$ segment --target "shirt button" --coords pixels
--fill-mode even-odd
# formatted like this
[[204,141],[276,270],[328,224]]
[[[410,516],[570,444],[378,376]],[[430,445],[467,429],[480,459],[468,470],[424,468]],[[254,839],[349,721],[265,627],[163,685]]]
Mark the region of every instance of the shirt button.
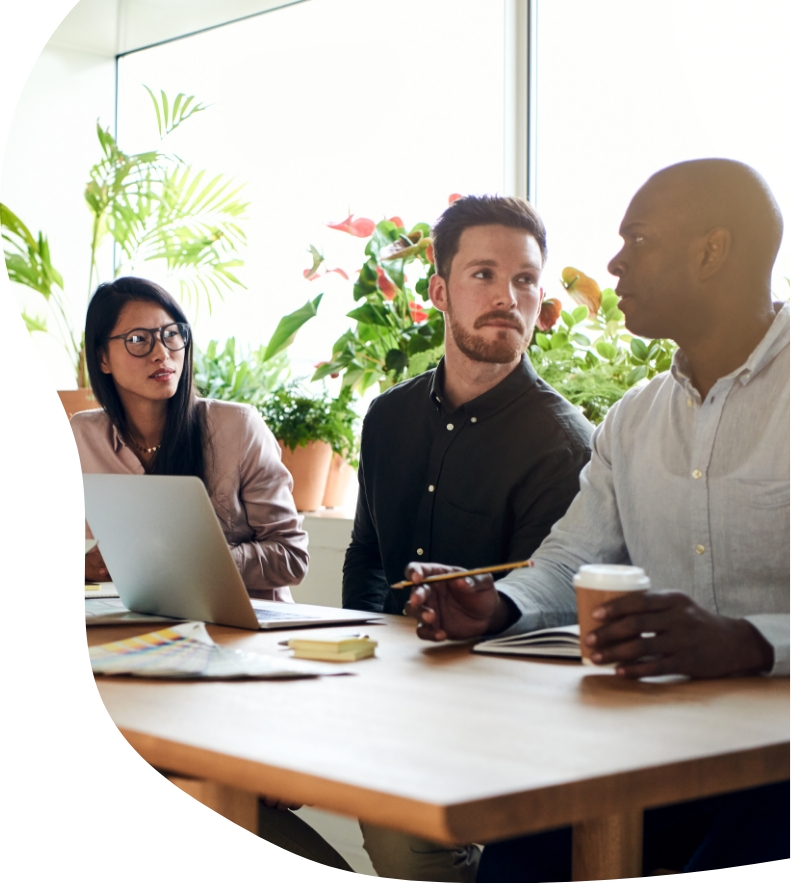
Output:
[[452,431],[454,429],[454,425],[452,423],[448,423],[446,428],[447,428],[448,431]]
[[430,492],[434,492],[435,488],[435,487],[433,484],[428,486],[428,491]]
[[699,544],[695,546],[695,552],[700,555],[701,554],[705,553],[705,546],[701,544]]
[[471,423],[477,423],[477,417],[471,417]]
[[702,472],[698,469],[696,469],[692,471],[692,476],[694,479],[698,479],[702,477]]
[[421,547],[416,550],[417,554],[418,555],[423,555],[424,551]]
[[692,407],[694,403],[692,398],[688,398],[687,401],[687,403],[688,407]]

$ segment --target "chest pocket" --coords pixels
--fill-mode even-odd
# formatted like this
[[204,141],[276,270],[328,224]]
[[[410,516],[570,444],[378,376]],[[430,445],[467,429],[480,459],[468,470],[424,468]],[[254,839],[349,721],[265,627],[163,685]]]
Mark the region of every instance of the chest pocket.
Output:
[[468,569],[501,563],[504,554],[502,520],[489,514],[465,510],[444,499],[435,510],[433,537],[437,539],[432,544],[431,554],[434,560],[450,564],[460,565]]

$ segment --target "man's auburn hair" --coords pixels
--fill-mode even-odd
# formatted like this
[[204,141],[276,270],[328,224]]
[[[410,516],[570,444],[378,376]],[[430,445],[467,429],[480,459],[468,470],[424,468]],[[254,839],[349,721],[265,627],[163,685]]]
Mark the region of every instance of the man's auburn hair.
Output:
[[544,264],[547,256],[546,229],[539,215],[529,203],[521,198],[484,195],[480,196],[465,196],[452,203],[442,214],[433,228],[432,235],[436,270],[439,276],[448,280],[452,261],[459,248],[460,237],[467,228],[479,226],[498,225],[523,230],[534,237],[539,247]]

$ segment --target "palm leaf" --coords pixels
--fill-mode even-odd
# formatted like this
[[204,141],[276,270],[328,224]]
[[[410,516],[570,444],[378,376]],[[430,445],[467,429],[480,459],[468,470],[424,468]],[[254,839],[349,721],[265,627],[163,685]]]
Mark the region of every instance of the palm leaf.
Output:
[[207,106],[199,103],[193,105],[196,96],[179,93],[173,101],[171,106],[164,90],[160,90],[161,101],[157,99],[154,93],[148,86],[143,84],[151,99],[155,109],[159,134],[161,139],[173,131],[182,123],[195,114],[205,110]]

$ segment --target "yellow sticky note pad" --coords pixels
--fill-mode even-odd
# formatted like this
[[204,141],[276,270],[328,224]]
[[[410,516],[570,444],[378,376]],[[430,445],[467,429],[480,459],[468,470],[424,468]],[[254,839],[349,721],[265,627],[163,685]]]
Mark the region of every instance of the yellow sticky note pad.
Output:
[[294,656],[299,658],[332,662],[350,662],[368,657],[374,656],[377,642],[366,637],[354,636],[329,636],[323,639],[315,638],[298,638],[289,640],[287,644],[294,652]]

